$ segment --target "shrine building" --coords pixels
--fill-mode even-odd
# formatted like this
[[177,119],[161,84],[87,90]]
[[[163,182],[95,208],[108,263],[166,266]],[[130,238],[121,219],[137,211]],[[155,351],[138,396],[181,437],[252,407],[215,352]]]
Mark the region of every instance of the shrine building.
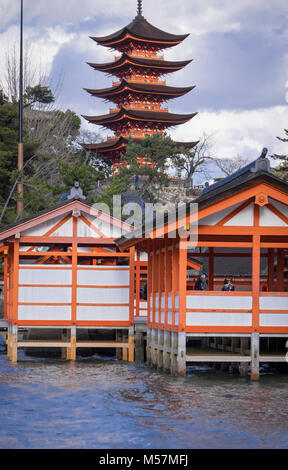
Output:
[[[241,375],[247,375],[249,365],[251,379],[258,379],[260,363],[287,363],[288,313],[288,184],[274,175],[267,158],[262,156],[238,172],[205,189],[198,199],[194,200],[192,206],[187,204],[183,215],[179,211],[175,220],[171,222],[167,213],[162,225],[151,228],[149,233],[144,227],[116,241],[120,248],[126,250],[135,247],[148,253],[148,310],[147,333],[147,361],[159,369],[185,375],[187,366],[200,362],[209,364],[226,363],[239,370]],[[204,270],[208,278],[206,290],[195,290],[195,278]],[[223,291],[224,282],[227,278],[232,281],[235,291]],[[199,263],[198,273],[189,270],[189,260]],[[180,229],[194,232],[193,237],[181,234]],[[198,230],[195,239],[195,225]]]

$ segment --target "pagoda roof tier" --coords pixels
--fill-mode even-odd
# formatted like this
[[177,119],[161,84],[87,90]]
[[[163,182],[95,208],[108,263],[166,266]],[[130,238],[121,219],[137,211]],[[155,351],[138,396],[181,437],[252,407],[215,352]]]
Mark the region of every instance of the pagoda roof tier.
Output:
[[119,72],[120,76],[126,68],[131,68],[131,66],[139,69],[143,72],[143,69],[153,69],[153,71],[157,72],[161,75],[180,70],[190,63],[193,60],[177,61],[166,61],[161,59],[143,58],[135,57],[124,53],[121,57],[116,60],[112,62],[102,64],[92,63],[87,64],[96,70],[108,73],[112,75],[118,76]]
[[125,122],[134,121],[159,124],[163,127],[169,127],[185,123],[192,119],[198,113],[188,114],[175,114],[167,112],[159,111],[153,111],[131,110],[121,108],[120,110],[106,115],[96,116],[81,116],[91,123],[110,128],[113,128],[115,124],[119,123],[123,124]]
[[159,29],[151,24],[141,15],[137,15],[133,21],[123,28],[112,34],[102,37],[97,37],[91,36],[91,38],[99,44],[117,50],[122,50],[126,42],[126,44],[132,41],[143,43],[153,46],[159,49],[162,49],[174,46],[182,42],[190,34],[175,35]]
[[111,87],[104,89],[89,89],[85,88],[85,90],[93,96],[113,101],[113,98],[122,95],[126,92],[141,95],[152,95],[165,97],[165,101],[166,100],[182,96],[191,91],[196,86],[184,87],[173,87],[164,85],[150,84],[138,83],[130,82],[123,80],[116,86]]
[[[113,152],[121,151],[127,144],[129,139],[121,136],[121,137],[94,144],[87,144],[83,143],[81,144],[83,148],[88,151],[98,153],[104,158],[111,158],[104,155]],[[184,147],[188,149],[195,147],[199,143],[198,142],[173,142],[175,147]],[[143,136],[142,138],[132,138],[133,141],[139,143],[143,140]]]

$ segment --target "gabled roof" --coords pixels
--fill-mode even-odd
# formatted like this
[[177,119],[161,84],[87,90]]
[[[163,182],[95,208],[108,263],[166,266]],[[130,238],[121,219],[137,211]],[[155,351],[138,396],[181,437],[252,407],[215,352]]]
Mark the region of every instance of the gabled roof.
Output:
[[80,211],[93,216],[122,228],[124,230],[131,231],[132,227],[119,219],[113,217],[101,210],[98,210],[92,205],[86,203],[81,200],[70,200],[40,212],[30,217],[21,220],[8,226],[1,228],[0,233],[0,242],[16,234],[45,222],[58,216],[67,214],[74,211]]
[[189,34],[179,35],[172,34],[159,29],[151,24],[141,15],[137,15],[131,23],[116,32],[106,36],[102,37],[91,37],[91,39],[104,46],[113,48],[117,49],[117,45],[125,40],[125,37],[128,35],[136,40],[143,40],[151,42],[163,47],[170,47],[177,44],[181,43]]
[[105,115],[95,116],[81,116],[90,122],[98,125],[105,126],[109,127],[109,125],[118,121],[132,120],[146,122],[150,122],[163,123],[167,125],[167,127],[176,125],[184,123],[188,121],[194,117],[198,113],[186,114],[176,114],[165,112],[150,111],[134,110],[128,110],[124,108],[121,108],[120,111],[113,113]]
[[183,68],[193,60],[177,61],[167,61],[158,59],[146,58],[140,58],[128,55],[124,53],[120,58],[112,62],[102,64],[94,63],[87,63],[96,70],[115,74],[113,75],[117,75],[117,71],[122,71],[125,66],[131,67],[131,65],[137,68],[153,68],[153,70],[158,71],[164,74],[171,72],[177,71]]
[[[256,160],[242,169],[236,172],[232,175],[224,179],[208,188],[206,188],[198,198],[192,201],[193,205],[198,203],[198,212],[219,202],[227,199],[250,188],[252,188],[262,183],[266,183],[275,188],[288,195],[288,183],[272,174],[268,160],[261,157]],[[130,246],[137,244],[137,239],[143,239],[146,227],[144,226],[133,232],[129,238],[124,236],[115,242],[121,247],[125,245]],[[169,219],[168,215],[164,215],[163,227],[169,223]],[[186,204],[186,216],[190,215],[190,202]],[[176,210],[176,218],[178,221],[178,210]],[[185,210],[181,212],[181,217],[185,214]]]
[[165,96],[166,100],[171,98],[178,97],[182,96],[190,91],[195,88],[195,86],[185,87],[175,87],[163,85],[159,85],[150,83],[145,84],[143,83],[135,83],[122,80],[119,85],[110,87],[105,89],[89,89],[85,88],[85,90],[93,96],[96,96],[102,98],[109,98],[110,100],[116,95],[121,95],[124,91],[130,92],[134,92],[135,94],[156,95],[160,95]]

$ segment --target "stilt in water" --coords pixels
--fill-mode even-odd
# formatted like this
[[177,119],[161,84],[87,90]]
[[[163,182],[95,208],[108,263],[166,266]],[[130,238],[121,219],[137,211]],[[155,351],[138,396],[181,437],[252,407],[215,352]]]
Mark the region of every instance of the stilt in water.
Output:
[[259,380],[259,352],[260,346],[259,348],[260,343],[259,338],[259,333],[252,333],[251,336],[251,372],[250,376],[251,380]]

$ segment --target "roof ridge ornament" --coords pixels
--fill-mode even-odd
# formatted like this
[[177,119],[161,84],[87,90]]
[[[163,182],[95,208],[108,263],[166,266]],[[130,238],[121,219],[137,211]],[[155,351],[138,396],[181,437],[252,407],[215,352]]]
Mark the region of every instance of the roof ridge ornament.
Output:
[[266,158],[268,151],[268,149],[267,148],[263,148],[261,155],[257,158],[250,170],[252,172],[265,171],[269,173],[273,173],[273,170],[270,165],[270,162],[268,158]]
[[142,0],[137,0],[137,5],[138,3],[137,10],[137,16],[139,17],[143,17],[142,12]]
[[81,187],[80,186],[79,182],[75,181],[74,185],[71,189],[70,192],[67,197],[68,200],[72,200],[79,199],[86,200],[86,196],[83,193],[83,191]]

